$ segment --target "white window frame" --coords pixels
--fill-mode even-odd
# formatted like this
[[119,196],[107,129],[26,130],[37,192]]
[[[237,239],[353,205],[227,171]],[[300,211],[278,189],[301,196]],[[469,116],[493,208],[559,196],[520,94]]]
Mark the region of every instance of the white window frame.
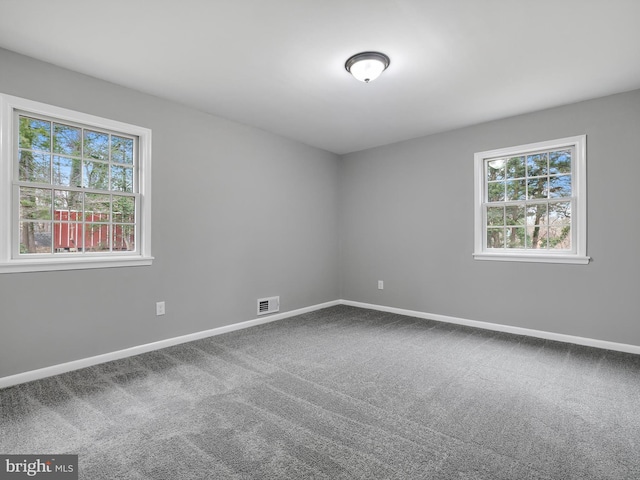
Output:
[[[137,126],[18,97],[0,93],[0,273],[11,273],[151,265],[153,260],[151,250],[151,130]],[[136,246],[134,252],[87,253],[80,255],[65,255],[40,257],[36,255],[25,256],[16,254],[14,250],[14,244],[16,236],[18,208],[14,191],[14,182],[17,146],[15,143],[17,136],[16,110],[23,115],[32,114],[103,130],[121,132],[138,138],[138,183],[139,207],[136,213]]]
[[[474,198],[474,227],[475,232],[473,257],[478,260],[559,263],[574,264],[588,264],[590,259],[586,254],[586,234],[587,230],[586,199],[586,135],[582,135],[475,153],[474,158],[475,181]],[[486,244],[487,240],[485,211],[484,207],[487,203],[487,185],[485,173],[485,163],[491,159],[509,156],[518,156],[540,150],[562,149],[569,147],[573,148],[575,153],[572,159],[572,209],[571,220],[572,250],[566,250],[502,249],[487,249]]]

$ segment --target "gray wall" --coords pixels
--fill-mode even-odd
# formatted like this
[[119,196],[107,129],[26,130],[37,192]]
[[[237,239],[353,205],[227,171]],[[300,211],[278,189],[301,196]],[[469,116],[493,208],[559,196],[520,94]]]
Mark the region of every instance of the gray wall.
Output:
[[[636,345],[640,345],[640,257],[635,250],[640,241],[640,203],[637,185],[640,180],[640,91],[635,91],[479,125],[347,155],[343,159],[340,172],[341,294],[345,299],[431,313]],[[475,152],[570,136],[587,134],[588,216],[587,253],[593,261],[587,266],[478,261],[473,259],[473,156]],[[385,290],[377,290],[377,280],[385,280]]]
[[[339,293],[337,210],[339,157],[280,137],[205,114],[153,97],[9,52],[0,49],[0,91],[153,129],[153,266],[0,275],[0,377],[256,318],[256,298],[280,294],[282,312],[338,299]],[[155,301],[166,300],[167,315],[155,317]]]
[[[141,267],[0,275],[0,377],[256,318],[255,299],[280,294],[283,312],[342,298],[350,300],[631,344],[640,345],[639,258],[633,249],[640,237],[636,182],[640,175],[640,90],[489,123],[347,155],[342,158],[317,149],[0,49],[0,88],[2,92],[151,128],[153,137],[153,267]],[[473,152],[581,134],[588,135],[588,253],[594,260],[587,266],[473,261]],[[155,317],[155,301],[167,301],[167,316]],[[385,280],[385,290],[376,290],[377,280]]]

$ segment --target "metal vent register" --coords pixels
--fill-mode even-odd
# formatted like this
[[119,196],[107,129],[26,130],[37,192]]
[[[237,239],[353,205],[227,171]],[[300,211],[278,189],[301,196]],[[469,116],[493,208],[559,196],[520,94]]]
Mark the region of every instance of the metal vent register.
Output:
[[279,296],[275,296],[277,297],[272,297],[260,299],[257,300],[257,314],[262,315],[277,312],[279,311]]

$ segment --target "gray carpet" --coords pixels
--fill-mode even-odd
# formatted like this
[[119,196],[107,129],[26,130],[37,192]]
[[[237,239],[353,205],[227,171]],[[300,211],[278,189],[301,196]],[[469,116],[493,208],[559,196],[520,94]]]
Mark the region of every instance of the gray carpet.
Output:
[[469,328],[345,306],[338,306],[280,321],[0,390],[0,453],[79,453],[80,479],[479,479],[504,480],[547,479],[640,479],[640,357],[632,355]]

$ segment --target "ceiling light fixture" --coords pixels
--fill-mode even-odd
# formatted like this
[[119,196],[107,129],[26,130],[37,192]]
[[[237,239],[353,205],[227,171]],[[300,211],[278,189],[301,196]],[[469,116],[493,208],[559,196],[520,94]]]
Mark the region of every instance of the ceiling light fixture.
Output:
[[367,83],[375,79],[389,66],[390,62],[389,57],[379,52],[363,52],[352,56],[346,61],[345,66],[346,70],[354,76],[358,80]]

